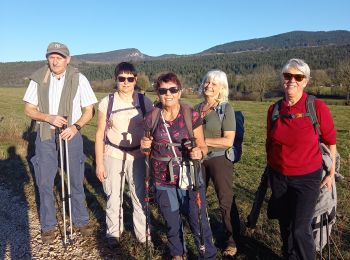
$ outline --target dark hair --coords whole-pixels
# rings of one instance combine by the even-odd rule
[[[137,76],[137,72],[133,64],[126,62],[120,62],[116,67],[114,73],[115,77],[116,77],[120,74],[124,72],[124,73],[128,74],[132,74],[136,77]]]
[[[182,90],[182,86],[180,81],[176,75],[175,73],[169,72],[170,73],[165,73],[160,75],[155,83],[155,90],[157,90],[159,89],[162,82],[169,83],[167,82],[172,82],[177,85],[178,89]]]

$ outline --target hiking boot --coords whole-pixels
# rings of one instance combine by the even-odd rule
[[[237,248],[235,244],[230,244],[230,246],[229,244],[223,252],[223,256],[227,257],[231,257],[235,256],[237,252]]]
[[[42,230],[41,237],[42,241],[44,244],[48,244],[52,243],[55,239],[55,229],[51,229],[51,230],[43,232]]]
[[[80,232],[82,236],[91,236],[93,234],[94,230],[94,229],[90,224],[86,224],[84,225],[75,227],[80,231]]]
[[[108,236],[107,241],[109,248],[113,249],[119,247],[120,242],[120,238],[118,237],[109,237]]]

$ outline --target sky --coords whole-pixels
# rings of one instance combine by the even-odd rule
[[[249,0],[137,0],[126,1],[114,0],[67,0],[53,1],[31,0],[2,0],[0,4],[0,62],[29,61],[44,60],[46,49],[49,43],[56,41],[64,43],[68,46],[72,55],[105,52],[128,48],[136,48],[146,55],[155,56],[166,54],[176,54],[180,55],[197,53],[218,45],[230,42],[271,36],[296,30],[313,31],[350,30],[350,0],[296,0],[292,1],[260,0],[253,1]]]

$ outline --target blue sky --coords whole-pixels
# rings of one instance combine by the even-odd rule
[[[313,31],[350,30],[350,0],[310,0],[296,1],[258,0],[254,1],[218,0],[142,0],[121,1],[115,0],[68,0],[52,1],[30,0],[2,0],[0,6],[0,27],[1,35],[0,62],[41,60],[45,59],[45,51],[49,43],[53,41],[59,41],[68,45],[72,55],[103,52],[127,48],[137,48],[144,54],[155,56],[166,54],[193,54],[217,45],[229,42],[270,36],[296,30]]]

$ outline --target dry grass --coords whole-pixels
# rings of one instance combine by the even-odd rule
[[[0,123],[0,181],[5,179],[15,189],[21,175],[15,174],[21,162],[24,167],[27,176],[31,176],[28,160],[33,153],[33,134],[29,119],[25,118],[21,99],[24,91],[20,89],[0,89],[0,118],[4,117]],[[268,102],[261,103],[257,102],[232,102],[235,109],[244,111],[246,128],[242,160],[235,166],[234,183],[234,190],[241,220],[245,221],[250,209],[253,197],[265,165],[264,141],[265,137],[265,119]],[[338,134],[338,148],[342,158],[341,172],[346,178],[342,183],[338,184],[338,203],[337,222],[332,233],[333,242],[331,259],[341,259],[340,253],[344,259],[350,259],[350,209],[348,205],[350,198],[350,156],[350,107],[340,106],[331,106]],[[105,210],[106,199],[101,185],[95,176],[93,163],[94,159],[94,134],[96,130],[96,117],[83,129],[84,141],[84,151],[89,158],[86,164],[85,183],[86,197],[91,219],[99,231],[97,236],[98,244],[102,249],[105,242]],[[279,259],[281,243],[277,223],[266,218],[266,204],[264,204],[256,231],[245,238],[243,247],[236,259]],[[126,195],[124,207],[125,211],[126,231],[123,240],[123,251],[127,255],[139,259],[144,258],[144,249],[137,244],[132,229],[132,209],[130,201]],[[156,206],[151,206],[154,243],[158,246],[153,259],[164,259],[167,254],[167,249],[164,222],[160,216]],[[217,247],[222,248],[222,232],[221,221],[215,192],[209,186],[208,191],[208,210]],[[197,253],[190,232],[186,226],[186,236],[190,258],[195,258]],[[25,184],[26,196],[35,198],[35,192],[33,178],[29,177]],[[195,103],[199,100],[184,100],[189,103]],[[97,93],[99,99],[107,94]],[[31,199],[31,206],[35,207],[35,200]],[[16,158],[10,161],[9,158]]]

